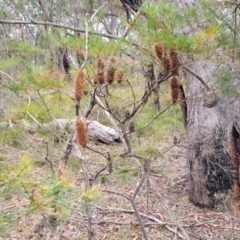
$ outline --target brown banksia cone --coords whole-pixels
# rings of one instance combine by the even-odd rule
[[[111,66],[110,67],[107,71],[107,79],[106,79],[109,84],[113,83],[115,76],[115,68]]]
[[[155,43],[153,46],[153,48],[157,57],[161,60],[164,58],[165,50],[162,44],[158,43]]]
[[[85,79],[85,70],[78,70],[74,79],[74,85],[75,99],[79,101],[81,100],[84,95]]]
[[[103,60],[99,59],[98,58],[97,67],[97,74],[94,80],[94,83],[96,83],[96,82],[100,84],[103,84],[105,81],[104,67],[105,67]]]
[[[172,102],[175,103],[179,100],[181,95],[180,88],[179,89],[181,82],[180,84],[180,80],[178,76],[173,76],[169,79],[170,85],[171,90]]]
[[[172,68],[172,60],[170,56],[169,55],[165,55],[161,62],[162,62],[162,65],[165,71],[170,71]]]
[[[117,82],[120,83],[123,81],[123,70],[119,70],[117,74]]]
[[[87,124],[85,118],[79,117],[77,118],[76,119],[75,125],[76,129],[76,141],[80,146],[85,147],[86,147],[87,144],[89,140],[89,138],[87,130]]]
[[[171,49],[170,51],[170,55],[172,62],[172,66],[173,72],[177,72],[176,73],[178,72],[178,67],[180,66],[180,62],[179,61],[177,52],[175,50]]]

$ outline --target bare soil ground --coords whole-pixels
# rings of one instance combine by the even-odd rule
[[[197,240],[240,239],[240,218],[224,207],[218,210],[210,209],[204,209],[194,206],[189,200],[187,186],[187,176],[188,174],[184,148],[175,146],[151,163],[151,173],[150,177],[151,181],[155,183],[157,190],[152,188],[150,182],[146,180],[140,190],[136,198],[136,205],[142,219],[148,238],[152,240],[185,239],[182,231],[176,226],[179,224],[184,228],[191,240]],[[113,173],[109,174],[106,170],[100,173],[96,181],[101,190],[101,196],[91,203],[91,211],[93,239],[100,240],[138,240],[142,239],[142,234],[137,220],[134,214],[131,204],[127,198],[121,195],[131,196],[134,192],[142,175],[141,164],[134,158],[119,158],[120,146],[117,144],[112,147]],[[67,201],[67,213],[61,219],[56,222],[51,222],[48,217],[39,213],[27,214],[24,209],[28,203],[27,199],[17,195],[11,195],[9,199],[1,203],[1,208],[5,210],[9,208],[9,214],[15,205],[21,210],[18,215],[15,215],[15,222],[9,229],[9,236],[5,239],[52,239],[61,240],[80,239],[87,239],[88,222],[86,213],[84,210],[84,201],[72,202]],[[92,177],[107,163],[96,153],[89,154],[86,149],[84,152],[89,170]],[[70,177],[72,184],[76,187],[80,187],[83,181],[83,176],[80,163],[72,163],[70,158],[68,163],[72,173]],[[47,151],[42,147],[46,141],[36,132],[27,135],[25,140],[30,144],[36,145],[35,152],[44,158],[43,153]],[[37,179],[39,179],[51,171],[49,162],[43,160],[34,164],[32,175]],[[57,149],[61,149],[57,144],[49,153],[48,159],[53,161],[54,168],[57,169],[60,154]],[[109,146],[103,145],[97,145],[91,141],[90,146],[104,153],[108,151]],[[10,152],[12,151],[11,160],[18,154],[6,147],[1,153],[9,156]],[[117,194],[110,193],[106,191],[115,191]],[[64,143],[61,148],[64,149]]]

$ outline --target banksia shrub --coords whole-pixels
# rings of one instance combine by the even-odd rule
[[[172,76],[169,80],[171,90],[172,102],[175,103],[179,100],[181,96],[180,89],[181,88],[179,88],[181,84],[180,80],[178,76]]]
[[[103,60],[99,59],[98,58],[97,67],[97,74],[94,80],[95,85],[96,83],[103,84],[105,81],[104,68],[105,66]]]
[[[89,140],[87,129],[87,124],[85,118],[81,118],[80,117],[76,118],[75,126],[76,130],[76,141],[80,146],[85,147],[86,147],[87,144]]]
[[[78,70],[76,75],[74,79],[74,85],[75,99],[79,101],[81,100],[84,95],[85,78],[85,71],[83,70]]]

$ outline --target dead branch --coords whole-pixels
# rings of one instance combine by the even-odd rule
[[[19,24],[22,25],[35,25],[50,26],[64,29],[74,31],[74,32],[85,33],[86,31],[87,30],[83,29],[72,27],[68,25],[60,24],[51,22],[39,21],[32,20],[28,21],[14,20],[6,20],[0,19],[0,24],[4,24],[15,25]],[[113,35],[96,32],[92,31],[88,31],[89,34],[96,35],[112,39],[119,39],[121,38]]]
[[[159,225],[164,226],[166,229],[175,234],[175,229],[169,226],[177,226],[173,223],[164,222],[157,218],[153,216],[145,214],[141,212],[139,212],[139,215],[152,221],[158,224]],[[98,206],[96,207],[101,210],[111,211],[120,212],[129,213],[131,214],[135,212],[132,210],[121,209],[111,208],[102,208]],[[180,238],[185,239],[186,239],[181,233],[177,232],[177,234]]]

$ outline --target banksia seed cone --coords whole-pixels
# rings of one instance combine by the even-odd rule
[[[178,56],[177,52],[171,49],[170,51],[170,55],[172,62],[172,66],[173,72],[177,72],[176,73],[178,72],[178,68],[180,64],[179,59],[178,61]]]
[[[85,78],[85,74],[84,70],[78,70],[76,75],[74,79],[74,85],[75,99],[79,101],[81,100],[84,95]]]
[[[100,84],[103,84],[105,81],[104,69],[105,65],[104,67],[104,62],[100,59],[98,59],[97,66],[97,74],[94,80],[94,83],[97,82]]]
[[[76,118],[75,126],[76,128],[76,141],[80,146],[85,147],[86,147],[87,144],[89,139],[87,129],[87,124],[85,118],[78,118],[80,117]]]
[[[117,74],[117,82],[120,83],[123,81],[123,72],[121,69]]]
[[[166,55],[165,56],[162,60],[162,65],[165,71],[170,71],[172,68],[172,60],[170,56]]]
[[[169,79],[171,90],[172,102],[175,103],[180,99],[180,95],[181,95],[179,87],[181,83],[180,84],[180,80],[178,76],[173,76]]]
[[[115,74],[115,68],[114,67],[110,67],[107,72],[107,81],[110,85],[114,80]]]
[[[164,48],[160,43],[157,43],[153,45],[154,50],[157,57],[161,60],[164,58],[165,49]]]

